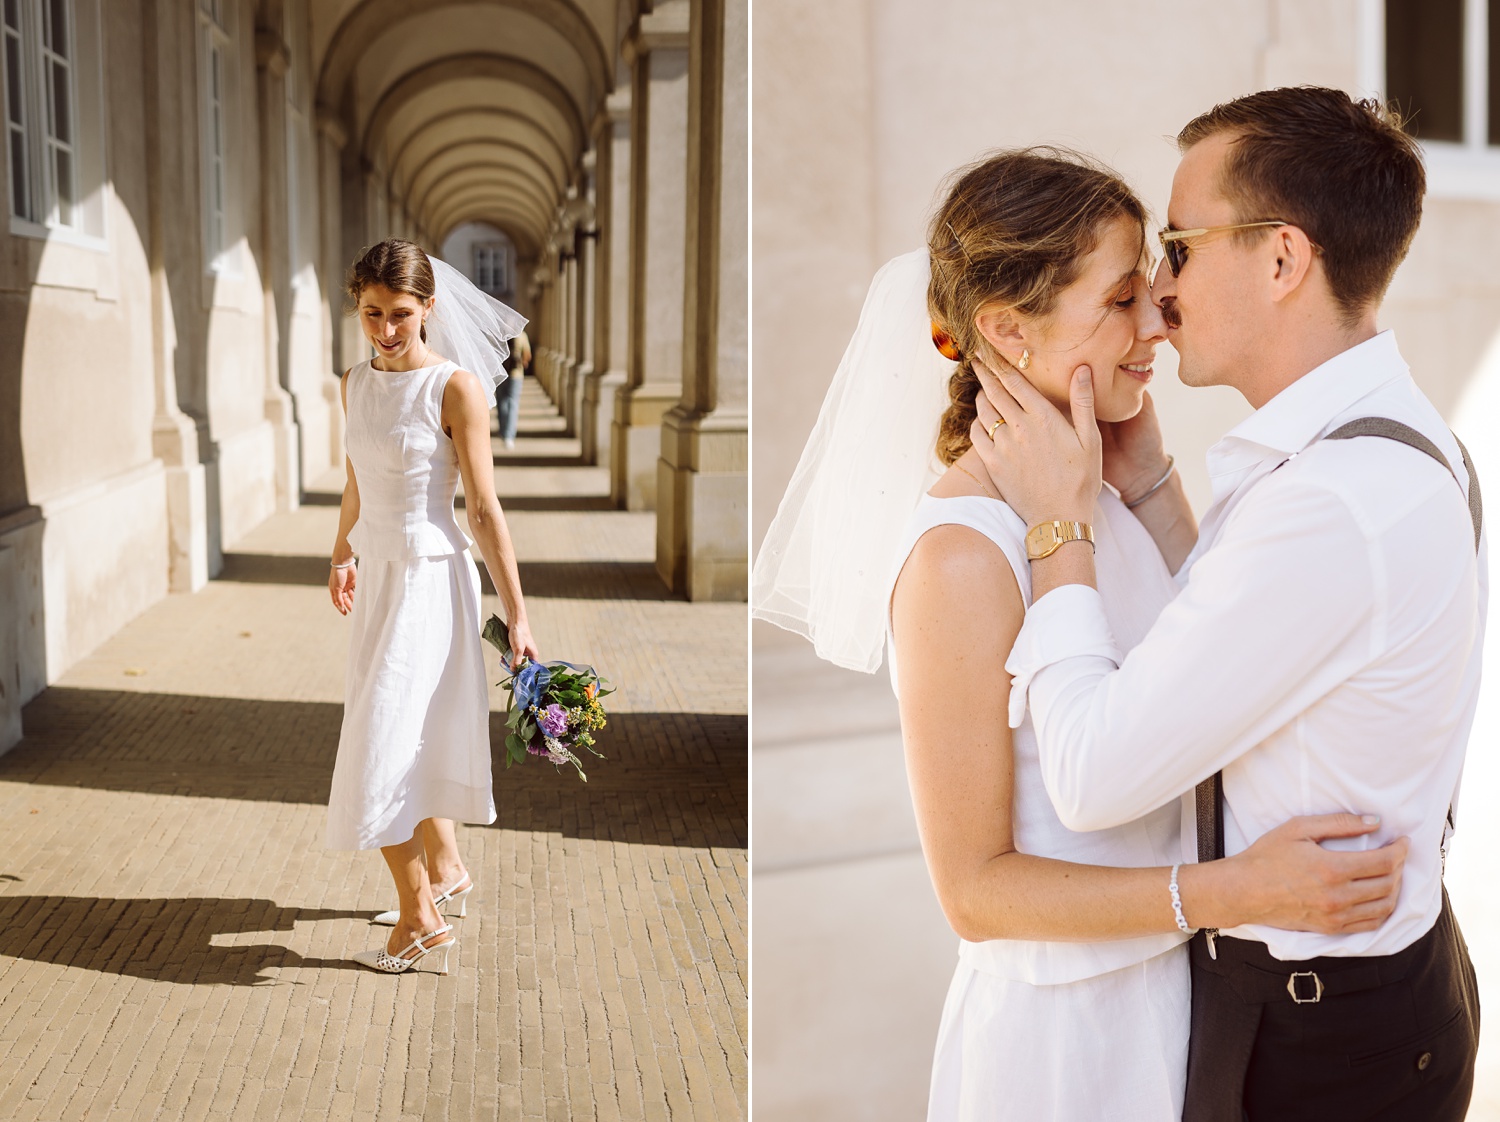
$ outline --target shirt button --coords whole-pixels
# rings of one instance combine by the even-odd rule
[[[1432,1061],[1432,1054],[1429,1052],[1424,1052],[1418,1058],[1416,1064],[1418,1071],[1426,1070]]]

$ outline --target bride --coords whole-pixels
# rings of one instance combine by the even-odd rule
[[[1395,907],[1407,842],[1359,853],[1325,850],[1319,840],[1370,834],[1379,820],[1347,814],[1292,819],[1234,858],[1197,864],[1191,797],[1113,829],[1075,833],[1058,816],[1043,785],[1031,719],[1003,668],[1029,603],[1028,526],[1004,503],[970,445],[978,383],[970,362],[1008,362],[1063,411],[1075,369],[1089,367],[1103,439],[1105,481],[1093,518],[1099,588],[1115,637],[1126,649],[1138,642],[1178,589],[1172,577],[1196,538],[1196,523],[1162,443],[1147,388],[1165,325],[1148,295],[1144,207],[1116,174],[1076,154],[1050,149],[1002,151],[958,173],[930,226],[927,249],[888,262],[875,279],[853,338],[754,569],[753,614],[808,635],[822,658],[872,673],[888,647],[921,843],[939,903],[961,942],[935,1051],[928,1115],[931,1120],[1177,1119],[1183,1106],[1190,1002],[1186,941],[1191,930],[1253,923],[1322,932],[1373,930]]]

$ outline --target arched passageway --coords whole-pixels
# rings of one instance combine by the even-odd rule
[[[0,363],[0,570],[0,749],[15,739],[18,707],[167,592],[200,589],[242,538],[343,464],[337,375],[366,353],[356,325],[344,314],[343,273],[361,249],[387,236],[409,237],[435,253],[476,222],[499,232],[508,247],[512,301],[532,320],[536,382],[556,409],[579,466],[603,468],[613,508],[654,513],[654,568],[665,589],[689,599],[744,599],[747,568],[747,0],[198,0],[193,3],[21,0],[11,58],[24,90],[42,90],[43,67],[71,101],[56,121],[22,104],[6,170],[13,205],[2,307],[16,345]]]

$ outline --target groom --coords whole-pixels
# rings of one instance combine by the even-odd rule
[[[1321,1119],[1463,1119],[1471,1092],[1480,1016],[1474,972],[1442,886],[1442,849],[1478,696],[1486,584],[1477,487],[1460,446],[1412,379],[1390,332],[1377,329],[1379,303],[1419,224],[1425,177],[1416,145],[1381,109],[1326,88],[1271,89],[1217,107],[1184,127],[1153,298],[1165,317],[1186,385],[1232,385],[1257,410],[1209,451],[1214,501],[1177,579],[1181,589],[1143,643],[1122,659],[1101,610],[1090,543],[1069,538],[1068,522],[1089,523],[1100,494],[1100,439],[1093,417],[1090,371],[1075,375],[1071,423],[1012,369],[988,375],[974,441],[1000,491],[1031,527],[1033,602],[1007,667],[1030,703],[1049,791],[1065,824],[1086,831],[1126,822],[1197,787],[1200,860],[1239,851],[1290,815],[1347,811],[1381,814],[1380,842],[1411,838],[1398,907],[1378,929],[1314,935],[1251,926],[1192,938],[1193,1012],[1185,1122]],[[1162,482],[1131,505],[1142,520],[1192,517],[1158,441],[1148,441]]]

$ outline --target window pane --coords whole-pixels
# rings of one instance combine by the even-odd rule
[[[13,213],[21,217],[31,218],[28,186],[25,144],[23,135],[15,130],[10,130],[10,162],[13,208]]]
[[[1489,62],[1488,85],[1488,144],[1500,146],[1500,0],[1488,0],[1488,56]]]
[[[20,31],[20,13],[19,0],[5,0],[4,7],[4,17],[5,25],[13,30]]]
[[[68,46],[67,0],[50,0],[50,18],[48,22],[46,47],[64,57],[69,57]]]
[[[71,155],[63,148],[54,149],[56,182],[58,201],[59,219],[65,224],[71,224],[74,199],[73,176]]]
[[[18,125],[22,125],[23,121],[22,104],[22,65],[19,39],[6,35],[5,54],[7,89],[7,102],[8,120]]]
[[[53,137],[66,143],[72,143],[70,107],[70,93],[68,68],[52,62],[53,92],[53,101],[55,108],[55,121]]]
[[[220,96],[220,74],[221,58],[219,49],[216,47],[211,50],[211,75],[210,96],[216,102]]]
[[[1386,0],[1386,66],[1388,95],[1409,119],[1408,128],[1416,135],[1428,140],[1462,141],[1463,135],[1463,0]]]

